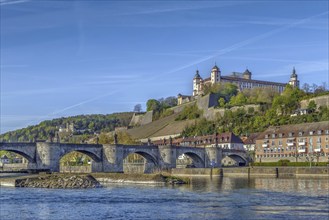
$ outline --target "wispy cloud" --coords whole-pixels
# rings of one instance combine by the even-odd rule
[[[327,73],[327,79],[322,79],[322,81],[328,81],[329,73],[329,64],[328,60],[318,60],[316,61],[309,61],[297,62],[293,62],[278,69],[259,76],[259,78],[264,78],[282,76],[286,76],[287,74],[288,73],[292,71],[293,67],[295,67],[297,72],[298,76],[308,76],[313,73],[318,72],[322,72]],[[298,71],[301,70],[300,72]]]
[[[0,67],[1,69],[8,68],[24,68],[29,66],[25,64],[11,64],[5,65],[7,64],[1,64]]]
[[[249,57],[239,56],[226,56],[220,59],[224,60],[222,59],[228,59],[246,60],[263,61],[276,62],[293,63],[298,63],[307,62],[317,64],[319,63],[319,61],[315,61],[297,60],[287,59],[273,58],[257,57],[253,57],[247,56]]]
[[[201,63],[215,58],[216,57],[229,53],[233,51],[261,40],[265,39],[274,35],[288,30],[311,20],[325,15],[328,15],[328,11],[321,13],[302,19],[299,20],[289,24],[262,34],[256,36],[243,41],[239,42],[228,47],[217,51],[216,53],[206,56],[200,59],[196,60],[192,62],[176,68],[162,74],[171,74],[196,65]],[[156,75],[153,79],[157,78],[160,75]]]
[[[28,0],[0,0],[0,6],[10,5],[14,4],[18,4],[30,1]]]
[[[199,10],[212,8],[227,7],[239,4],[243,4],[246,2],[240,2],[236,1],[234,2],[230,2],[226,1],[228,2],[219,2],[221,3],[215,2],[206,2],[205,1],[203,5],[193,5],[193,1],[188,7],[185,3],[182,7],[182,5],[172,5],[168,7],[162,5],[162,8],[159,8],[159,5],[156,5],[156,8],[148,7],[150,8],[146,9],[139,10],[135,8],[134,11],[115,14],[116,15],[146,15],[151,14],[168,13],[180,11],[184,11]]]
[[[106,94],[94,97],[90,99],[85,100],[80,102],[63,108],[59,110],[53,112],[48,115],[48,116],[55,115],[77,107],[83,105],[90,103],[95,101],[106,97],[114,94],[118,92],[120,90],[116,90]]]
[[[77,87],[71,86],[69,87],[61,87],[45,88],[33,89],[17,90],[9,92],[5,92],[1,94],[2,97],[9,96],[26,96],[35,95],[48,94],[53,93],[66,92],[70,90],[74,90],[81,87]]]
[[[276,26],[280,26],[287,25],[300,21],[297,19],[279,18],[263,17],[244,17],[243,20],[237,21],[238,23],[245,24],[261,25]],[[297,26],[295,27],[302,28],[313,29],[324,30],[328,30],[328,18],[317,18],[319,19],[308,20],[310,21],[305,21],[304,23]]]

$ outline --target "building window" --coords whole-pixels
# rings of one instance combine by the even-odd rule
[[[325,142],[328,142],[329,141],[329,137],[328,136],[325,138]]]
[[[271,145],[274,146],[275,145],[275,141],[273,139]]]
[[[288,137],[292,137],[293,135],[293,133],[291,131],[288,135],[290,136]]]
[[[284,135],[281,133],[279,133],[279,137],[282,137]]]
[[[322,131],[323,130],[318,130],[317,133],[319,135],[321,135]]]
[[[317,143],[321,143],[321,137],[318,137],[317,139]]]
[[[325,130],[325,134],[329,134],[329,130]]]
[[[265,138],[268,138],[269,136],[270,135],[265,135]]]
[[[326,149],[328,149],[329,147],[328,143],[327,145],[326,143]]]
[[[281,146],[282,146],[282,140],[279,140],[278,145]]]
[[[310,138],[309,141],[310,144],[314,143],[313,142],[313,138]]]
[[[309,135],[313,135],[314,133],[315,132],[311,131],[310,130]]]
[[[303,132],[301,130],[299,133],[299,136],[302,136],[303,134]]]
[[[272,138],[275,138],[276,135],[274,134],[272,134]]]

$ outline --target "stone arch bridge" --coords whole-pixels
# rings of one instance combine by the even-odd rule
[[[60,172],[60,159],[65,155],[73,151],[80,152],[87,155],[93,160],[92,167],[92,172],[123,172],[123,160],[130,154],[135,153],[143,156],[146,160],[147,165],[149,164],[161,170],[175,168],[177,159],[180,155],[185,154],[192,158],[194,165],[199,168],[221,167],[221,160],[223,156],[227,156],[238,157],[244,160],[248,165],[248,161],[245,152],[223,149],[211,146],[202,148],[194,147],[167,145],[156,146],[154,145],[123,145],[117,144],[113,145],[107,144],[71,144],[59,143],[38,142],[34,143],[0,143],[0,150],[4,150],[16,153],[22,156],[28,160],[28,169],[46,169],[55,172]]]

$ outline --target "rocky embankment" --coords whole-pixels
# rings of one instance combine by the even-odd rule
[[[68,188],[72,189],[85,188],[94,188],[101,187],[100,183],[94,178],[90,175],[56,175],[53,174],[49,175],[41,175],[37,177],[27,178],[17,179],[15,185],[17,187],[22,187],[43,188]]]
[[[188,178],[176,177],[168,175],[156,174],[133,174],[113,173],[96,173],[91,175],[98,181],[103,184],[119,183],[121,184],[125,183],[134,184],[184,184],[190,183]]]
[[[0,177],[0,186],[28,187],[35,188],[60,188],[73,189],[92,188],[101,187],[104,183],[105,185],[114,183],[119,184],[123,184],[127,183],[132,184],[169,184],[173,185],[182,184],[188,184],[190,181],[190,179],[186,177],[175,177],[170,175],[154,174],[134,174],[112,173],[103,173],[81,174],[64,174],[57,173],[53,174],[38,174],[23,176],[10,176]]]

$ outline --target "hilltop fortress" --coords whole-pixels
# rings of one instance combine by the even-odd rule
[[[231,83],[236,84],[239,90],[241,91],[245,89],[251,89],[256,87],[263,88],[267,87],[272,88],[280,93],[282,93],[284,89],[287,84],[286,83],[282,83],[266,81],[256,80],[252,79],[252,73],[247,69],[242,73],[236,72],[232,72],[232,74],[227,76],[222,76],[221,72],[218,66],[215,64],[210,73],[210,77],[203,79],[200,75],[198,69],[193,79],[193,91],[192,96],[189,96],[178,94],[178,103],[179,105],[183,103],[188,102],[195,98],[197,96],[203,95],[205,86],[209,86],[218,83]],[[294,87],[299,87],[299,80],[294,67],[288,83]]]

